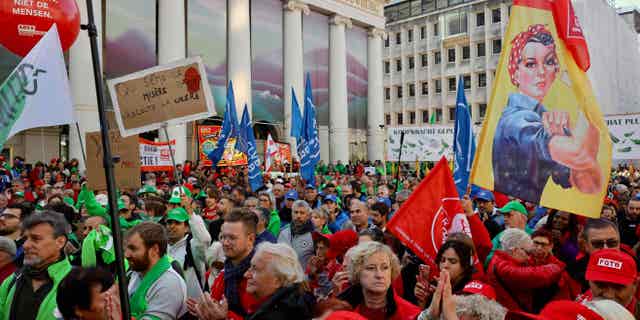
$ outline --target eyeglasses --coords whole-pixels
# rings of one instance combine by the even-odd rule
[[[591,240],[590,242],[593,248],[598,249],[602,249],[606,247],[607,248],[615,248],[619,246],[619,240],[614,238],[609,238],[611,239],[601,240]]]

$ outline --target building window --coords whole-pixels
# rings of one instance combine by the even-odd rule
[[[422,82],[422,95],[428,95],[428,82]]]
[[[390,63],[389,61],[385,61],[384,64],[384,72],[387,74],[391,73],[390,72]]]
[[[481,43],[477,43],[477,56],[480,57],[484,57],[485,55],[485,43],[483,42],[479,42]]]
[[[435,120],[438,124],[439,123],[442,121],[442,109],[438,108],[436,109],[435,110]]]
[[[455,121],[456,109],[455,107],[449,107],[448,109],[449,117],[449,121],[451,122]]]
[[[486,87],[486,73],[482,72],[483,73],[478,73],[478,87],[482,88]]]
[[[462,56],[463,60],[467,60],[470,59],[470,47],[468,46],[463,46],[462,49]]]
[[[427,110],[423,110],[422,113],[422,123],[429,123],[429,114]]]
[[[410,124],[415,124],[416,120],[416,115],[415,111],[411,111],[409,114],[410,118]]]
[[[434,51],[434,64],[440,64],[441,62],[441,53],[440,51],[436,51],[435,53]]]
[[[403,114],[401,113],[397,113],[397,123],[398,125],[402,125],[403,123]]]
[[[390,126],[391,124],[391,115],[389,114],[385,114],[385,122],[387,126]]]
[[[420,29],[420,37],[421,39],[425,39],[426,37],[426,27],[424,26],[423,25]]]
[[[463,76],[464,85],[464,89],[467,90],[471,88],[471,77],[470,75],[467,75]]]
[[[385,47],[389,47],[390,45],[389,37],[385,37],[384,44]]]
[[[450,77],[452,78],[448,78],[448,91],[451,92],[455,92],[456,90],[456,78],[454,77]]]
[[[467,18],[466,13],[462,10],[455,10],[455,11],[446,15],[445,17],[446,25],[445,23],[446,31],[446,35],[450,36],[467,32]]]
[[[486,115],[487,107],[487,105],[485,104],[479,104],[479,117],[480,119],[484,119]]]
[[[410,97],[414,97],[415,95],[415,84],[409,84],[409,95]]]
[[[397,92],[397,98],[402,98],[403,96],[403,88],[402,86],[398,86],[397,88],[396,86]]]
[[[399,72],[402,70],[402,61],[401,59],[397,59],[396,62],[396,71]]]
[[[407,35],[407,42],[412,42],[413,40],[413,29],[409,29],[407,33],[408,37]]]
[[[481,12],[476,14],[476,25],[477,27],[484,26],[485,24],[485,17],[484,12]]]
[[[441,83],[441,79],[436,79],[435,82],[435,92],[437,93],[441,93],[442,89]]]
[[[408,57],[408,65],[410,70],[414,69],[415,65],[414,58],[415,57],[412,56]]]
[[[399,45],[401,44],[401,32],[397,32],[399,33],[396,33],[396,44]]]
[[[497,8],[492,10],[492,23],[497,23],[501,22],[501,15],[500,8]]]
[[[452,63],[455,62],[455,48],[449,48],[447,52],[448,52],[448,62]]]
[[[422,67],[427,67],[428,65],[428,55],[426,54],[422,54],[421,57],[421,63]]]
[[[501,39],[494,39],[492,43],[492,50],[493,54],[500,54],[501,50],[502,43],[501,45]]]
[[[390,100],[391,98],[391,88],[386,87],[385,90],[385,98],[386,100]]]
[[[436,21],[436,23],[434,23],[433,28],[433,34],[434,36],[438,36],[439,34],[439,25]]]

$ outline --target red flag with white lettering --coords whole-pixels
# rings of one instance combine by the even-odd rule
[[[556,0],[552,2],[552,10],[558,34],[564,41],[567,48],[571,53],[576,63],[580,69],[586,72],[590,66],[590,58],[587,43],[572,4],[570,0]]]
[[[449,232],[464,232],[470,235],[469,225],[460,202],[456,187],[447,160],[443,157],[422,181],[398,211],[387,224],[387,228],[405,245],[424,261],[432,260],[436,255],[438,250],[446,239]]]

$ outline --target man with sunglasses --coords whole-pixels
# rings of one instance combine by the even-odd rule
[[[583,292],[590,288],[585,276],[590,256],[600,249],[611,249],[620,250],[620,237],[617,225],[609,220],[605,219],[589,219],[585,224],[583,231],[581,235],[584,243],[584,256],[578,259],[567,267],[567,271],[579,287],[579,291]]]

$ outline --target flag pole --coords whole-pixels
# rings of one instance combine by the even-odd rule
[[[398,166],[396,170],[396,175],[395,180],[396,178],[396,184],[394,192],[394,194],[398,192],[397,191],[399,187],[399,175],[401,168],[401,160],[403,145],[405,133],[404,131],[401,131],[400,140],[400,145],[398,161]]]
[[[173,149],[171,146],[171,142],[167,129],[167,123],[164,123],[162,127],[166,138],[169,149],[173,167],[174,175],[175,182],[181,185],[181,181],[179,181],[178,176],[175,158],[173,151]]]
[[[81,133],[78,122],[76,120],[75,125],[78,136],[80,146],[83,159],[85,165],[85,167],[87,162],[86,157],[85,149],[82,138]]]
[[[93,70],[97,99],[100,128],[102,141],[103,161],[108,192],[109,213],[111,218],[111,222],[113,241],[115,252],[117,277],[120,299],[121,311],[123,319],[130,319],[130,308],[124,263],[122,237],[117,209],[116,189],[114,175],[114,169],[111,151],[108,126],[105,109],[105,100],[97,39],[98,35],[96,26],[94,21],[93,0],[86,0],[87,9],[88,23],[80,26],[82,30],[86,30],[90,41]]]

